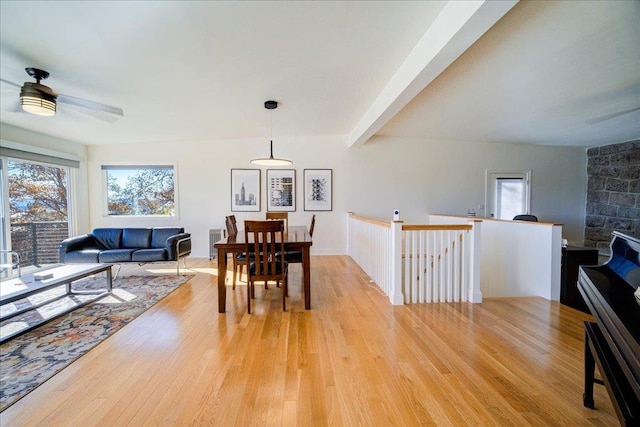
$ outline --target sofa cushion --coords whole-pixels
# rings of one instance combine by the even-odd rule
[[[154,248],[152,249],[140,249],[133,252],[132,257],[132,261],[137,262],[144,262],[165,261],[168,259],[167,250],[163,248]]]
[[[104,263],[109,263],[132,262],[132,254],[136,249],[108,249],[100,252],[99,257],[99,262]]]
[[[132,248],[136,249],[141,248],[150,248],[151,236],[152,232],[151,228],[124,228],[122,235],[122,248]]]
[[[92,235],[99,245],[106,249],[116,249],[121,247],[122,233],[123,230],[120,228],[97,228],[93,230]]]
[[[64,263],[98,263],[99,259],[100,249],[92,248],[82,249],[68,252],[64,255],[64,259],[59,260]]]
[[[151,248],[162,248],[166,247],[166,242],[168,238],[174,235],[179,234],[184,232],[184,228],[176,227],[158,227],[153,229],[151,245]]]

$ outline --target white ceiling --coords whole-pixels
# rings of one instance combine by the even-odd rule
[[[509,11],[514,2],[476,2],[478,11],[450,35],[432,58],[425,59],[424,50],[439,40],[442,26],[469,2],[425,1],[323,1],[279,2],[257,1],[60,2],[6,1],[0,1],[0,78],[19,84],[32,80],[24,71],[25,66],[47,69],[52,75],[43,83],[64,94],[121,107],[126,115],[112,124],[62,103],[56,116],[45,118],[19,111],[18,87],[1,83],[0,119],[3,123],[86,144],[206,140],[269,136],[271,115],[262,104],[270,98],[281,103],[273,113],[273,136],[345,135],[345,143],[354,145],[374,135],[578,146],[593,146],[640,139],[640,109],[589,125],[605,116],[640,107],[640,1],[586,2],[520,2]],[[408,75],[417,65],[418,77]]]

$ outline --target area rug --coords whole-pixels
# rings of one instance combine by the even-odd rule
[[[114,280],[112,293],[84,306],[50,321],[32,330],[0,344],[0,412],[8,407],[40,385],[105,339],[120,329],[194,276],[162,275],[164,276],[126,276]],[[7,322],[32,322],[45,312],[55,311],[57,306],[74,303],[66,298],[54,302],[52,307],[44,307],[29,311],[2,322],[5,328]],[[104,287],[104,278],[89,278],[79,283],[79,288],[94,289]],[[16,308],[32,302],[17,301]]]

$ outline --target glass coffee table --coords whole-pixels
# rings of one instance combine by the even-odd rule
[[[112,289],[112,279],[111,264],[66,264],[29,275],[0,282],[0,319],[3,325],[0,329],[0,343],[24,333],[42,324],[96,300],[110,293]],[[7,326],[5,321],[18,315],[68,297],[75,297],[73,303],[59,310],[50,316],[42,316],[42,319],[23,328],[16,329],[15,325]],[[73,288],[73,283],[87,277],[96,275],[106,272],[104,287],[100,289],[87,289],[81,290]],[[64,286],[64,292],[31,304],[25,304],[25,307],[20,308],[15,305],[17,301],[24,300],[50,290]]]

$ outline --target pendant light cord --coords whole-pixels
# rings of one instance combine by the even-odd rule
[[[270,112],[270,158],[273,159],[273,109],[271,109]]]

